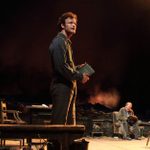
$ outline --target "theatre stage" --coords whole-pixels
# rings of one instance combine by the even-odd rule
[[[87,141],[89,141],[89,149],[87,150],[148,150],[148,149],[150,150],[150,142],[148,146],[146,146],[146,144],[147,138],[142,138],[142,140],[133,140],[127,141],[129,140],[124,140],[116,138],[106,137],[102,137],[98,138],[86,138]]]
[[[150,150],[150,142],[148,146],[146,146],[146,144],[147,138],[142,138],[142,140],[133,140],[127,141],[129,140],[124,140],[116,138],[108,137],[104,137],[100,136],[102,137],[85,137],[84,139],[89,142],[88,150]],[[9,141],[7,141],[7,144],[9,144],[13,145],[19,142]],[[33,150],[37,150],[38,148],[38,146],[34,146],[34,144],[32,148]],[[45,150],[47,149],[45,146]],[[11,149],[13,150],[15,149],[14,148]],[[16,149],[14,150],[17,150],[19,149]],[[36,139],[35,141],[37,141]]]

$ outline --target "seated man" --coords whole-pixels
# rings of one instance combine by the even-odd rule
[[[136,139],[140,139],[140,131],[138,123],[138,118],[134,115],[134,111],[132,109],[132,104],[131,102],[127,102],[124,107],[123,107],[119,110],[118,119],[120,120],[122,128],[123,128],[123,139],[124,139],[130,140],[131,138],[131,134],[132,136],[132,138]]]

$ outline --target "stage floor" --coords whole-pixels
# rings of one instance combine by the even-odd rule
[[[87,141],[89,141],[89,149],[87,150],[145,150],[149,149],[150,150],[150,142],[148,146],[146,146],[146,144],[147,138],[142,138],[142,140],[124,140],[116,138],[109,137],[105,137],[93,138],[89,137],[91,138],[86,138]]]
[[[150,142],[148,146],[146,146],[146,144],[147,138],[142,138],[142,140],[124,140],[116,138],[108,137],[100,136],[102,137],[85,137],[84,139],[89,142],[88,149],[89,150],[150,150]],[[7,141],[7,144],[11,145],[15,145],[20,143],[17,141]],[[38,150],[39,148],[39,146],[32,145],[32,150]],[[17,148],[12,147],[12,148],[9,149],[11,150],[19,150],[21,149]],[[34,141],[36,142],[40,141],[35,139]],[[47,150],[46,146],[44,149],[45,150]]]

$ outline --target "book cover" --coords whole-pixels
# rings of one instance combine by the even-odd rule
[[[84,73],[86,73],[90,76],[95,73],[95,71],[88,63],[84,63],[86,64],[77,70],[83,74]]]

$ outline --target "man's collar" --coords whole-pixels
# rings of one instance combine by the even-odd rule
[[[72,44],[71,40],[66,37],[62,32],[59,32],[58,35],[59,36],[63,38],[67,41],[68,41],[69,44]]]

